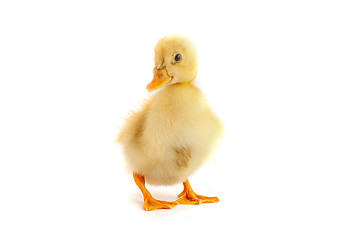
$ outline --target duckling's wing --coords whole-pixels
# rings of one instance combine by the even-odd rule
[[[142,135],[147,114],[149,109],[150,101],[147,101],[143,106],[141,110],[136,112],[133,112],[127,119],[123,127],[119,133],[116,140],[118,142],[121,144],[125,144],[130,142],[134,142],[134,143],[138,142]]]

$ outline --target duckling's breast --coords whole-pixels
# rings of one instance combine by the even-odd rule
[[[183,181],[201,165],[212,150],[221,130],[221,125],[220,123],[204,101],[202,94],[191,88],[180,88],[173,91],[175,89],[167,89],[155,96],[146,116],[142,138],[141,146],[146,156],[146,164],[142,166],[140,171],[146,176],[150,183],[171,185]]]

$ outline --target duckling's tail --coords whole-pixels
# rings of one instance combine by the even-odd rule
[[[117,143],[121,143],[122,142],[124,138],[124,135],[121,131],[116,137],[115,142]]]

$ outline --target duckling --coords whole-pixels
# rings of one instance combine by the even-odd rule
[[[198,72],[198,58],[195,46],[187,37],[180,35],[172,35],[160,39],[155,47],[155,56],[154,79],[146,86],[149,92],[157,91],[146,101],[141,110],[134,113],[128,118],[118,136],[118,141],[123,147],[123,151],[127,165],[132,172],[136,184],[140,189],[144,198],[144,209],[148,211],[159,209],[170,209],[179,204],[191,204],[214,203],[220,200],[216,197],[208,197],[196,194],[189,183],[188,177],[202,165],[214,148],[222,133],[222,124],[210,108],[201,90],[194,85]],[[174,202],[155,200],[145,186],[145,181],[153,185],[173,185],[183,182],[184,189],[178,196],[178,200]]]

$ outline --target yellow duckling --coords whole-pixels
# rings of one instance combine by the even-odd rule
[[[222,133],[222,124],[211,110],[202,93],[193,83],[198,73],[197,51],[189,39],[180,35],[174,35],[160,39],[155,48],[155,59],[154,78],[146,88],[150,92],[162,88],[148,100],[141,110],[131,115],[128,119],[119,135],[118,140],[123,146],[123,150],[127,164],[133,172],[133,176],[144,197],[144,209],[148,211],[158,209],[169,209],[179,204],[192,204],[211,203],[220,201],[217,197],[207,197],[196,194],[191,188],[188,178],[192,173],[200,167],[211,152]],[[184,190],[178,195],[179,199],[174,202],[155,200],[145,186],[145,178],[148,183],[155,185],[172,185],[183,182]]]

